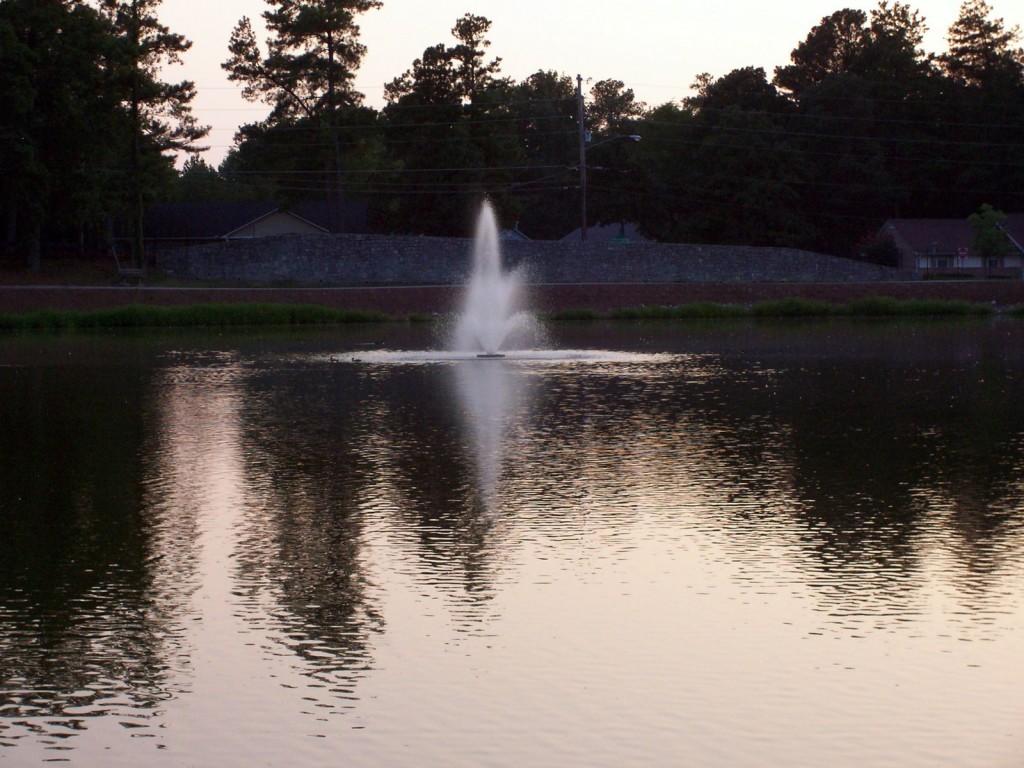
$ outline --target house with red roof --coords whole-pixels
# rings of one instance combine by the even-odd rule
[[[958,276],[1024,278],[1024,214],[1009,214],[1000,225],[1007,240],[1007,252],[1001,256],[984,257],[974,249],[975,230],[968,219],[890,219],[883,225],[880,235],[890,237],[901,254],[900,268],[929,276]]]

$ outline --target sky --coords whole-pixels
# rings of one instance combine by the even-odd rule
[[[405,72],[427,47],[440,43],[453,44],[450,28],[466,12],[484,16],[492,22],[490,55],[502,59],[501,75],[520,80],[541,69],[594,81],[619,79],[650,107],[687,97],[696,75],[705,71],[717,77],[744,66],[762,66],[770,76],[776,66],[788,64],[790,53],[822,18],[846,6],[869,10],[878,4],[839,0],[732,1],[654,0],[611,2],[604,0],[383,0],[383,7],[360,16],[361,40],[368,50],[355,79],[369,106],[382,107],[384,84]],[[212,127],[204,157],[217,166],[230,147],[237,126],[264,119],[270,107],[242,100],[239,85],[230,83],[220,65],[228,56],[227,45],[232,30],[242,16],[250,17],[261,43],[264,39],[261,14],[267,7],[262,0],[164,0],[158,11],[162,23],[194,43],[182,63],[164,71],[166,81],[192,80],[198,89],[193,112],[201,123]],[[947,30],[957,17],[961,0],[910,0],[910,5],[924,16],[929,29],[923,46],[928,53],[945,51]],[[989,0],[996,17],[1003,17],[1010,28],[1024,21],[1024,14],[1014,9],[1015,0]]]

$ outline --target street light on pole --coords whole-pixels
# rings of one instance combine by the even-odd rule
[[[614,141],[624,140],[639,141],[642,137],[637,134],[610,137],[590,146],[591,133],[585,129],[585,116],[582,84],[583,80],[582,75],[577,74],[577,107],[579,159],[580,199],[580,236],[581,242],[587,242],[587,179],[586,156],[587,150]]]

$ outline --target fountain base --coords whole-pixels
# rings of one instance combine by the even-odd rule
[[[475,356],[481,359],[498,359],[506,357],[501,353],[480,353]]]

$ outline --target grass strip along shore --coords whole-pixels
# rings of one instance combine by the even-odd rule
[[[49,309],[20,313],[0,313],[0,330],[91,330],[96,329],[238,327],[277,326],[317,326],[365,323],[391,322],[396,319],[384,313],[367,310],[347,310],[307,304],[255,303],[232,303],[228,304],[204,304],[168,307],[135,305],[95,310],[57,310]]]
[[[253,303],[231,303],[167,307],[134,305],[100,310],[44,310],[0,314],[0,331],[59,330],[287,326],[315,326],[391,322],[429,322],[434,319],[431,315],[413,314],[399,317],[369,310],[341,309],[309,304]],[[885,297],[872,297],[841,304],[796,298],[744,305],[703,302],[673,306],[646,305],[603,312],[588,310],[569,310],[544,314],[545,319],[556,322],[581,322],[601,320],[666,320],[756,318],[986,316],[997,312],[991,305],[958,300],[902,300]],[[1005,310],[1003,314],[1024,317],[1024,304]]]
[[[765,301],[747,305],[711,303],[692,303],[673,307],[655,306],[643,306],[614,310],[607,315],[613,319],[688,319],[806,317],[876,317],[985,316],[994,314],[996,310],[991,305],[960,300],[898,299],[887,297],[869,297],[845,303],[838,303],[800,298],[792,298]],[[1010,313],[1023,309],[1015,307]]]

